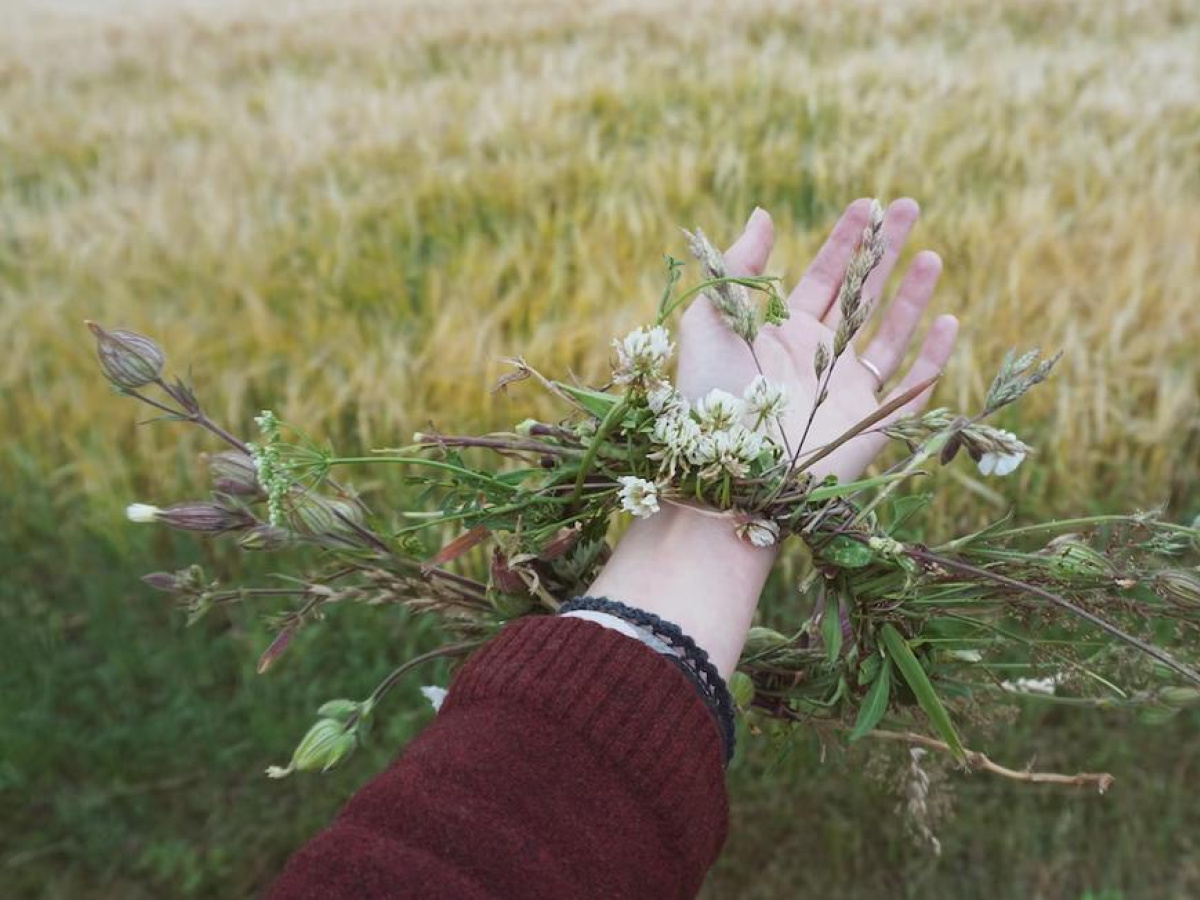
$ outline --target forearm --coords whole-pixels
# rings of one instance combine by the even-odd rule
[[[356,795],[333,826],[293,857],[273,893],[273,897],[562,897],[568,896],[693,897],[726,838],[727,809],[720,737],[710,713],[687,677],[659,654],[634,639],[583,620],[550,616],[515,621],[478,652],[456,677],[438,717],[391,768]]]
[[[731,518],[669,504],[649,518],[634,521],[589,591],[592,596],[606,597],[653,613],[677,625],[705,651],[724,679],[735,670],[762,588],[776,557],[775,549],[757,548],[737,537]]]

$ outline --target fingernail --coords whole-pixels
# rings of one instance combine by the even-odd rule
[[[756,205],[747,220],[746,227],[749,227],[755,220],[758,216],[765,215],[765,210],[759,206]]]

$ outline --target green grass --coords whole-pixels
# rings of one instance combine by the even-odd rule
[[[390,667],[437,642],[432,626],[380,609],[337,609],[263,677],[253,667],[269,636],[257,608],[217,613],[193,629],[136,575],[200,560],[226,579],[263,573],[226,551],[127,525],[120,512],[130,500],[164,502],[196,495],[204,442],[170,427],[132,428],[137,412],[97,378],[82,318],[157,335],[222,420],[241,431],[264,405],[348,451],[401,443],[429,422],[466,429],[511,423],[539,411],[530,391],[495,398],[485,391],[501,357],[522,352],[544,369],[597,377],[607,366],[607,338],[642,320],[659,295],[664,251],[682,255],[677,226],[698,224],[725,240],[757,202],[774,212],[780,239],[774,270],[794,279],[842,205],[859,194],[915,195],[927,210],[916,240],[946,258],[939,306],[963,318],[963,342],[939,391],[946,405],[973,406],[1006,348],[1034,342],[1068,351],[1059,375],[1010,421],[1040,454],[989,495],[964,465],[929,516],[934,533],[969,527],[1015,504],[1021,517],[1125,510],[1167,500],[1179,519],[1200,513],[1200,379],[1197,375],[1200,191],[1199,17],[1185,0],[1129,5],[980,0],[788,5],[650,0],[623,14],[603,5],[523,1],[502,17],[465,0],[434,4],[292,3],[293,13],[226,0],[191,18],[164,4],[88,5],[69,15],[17,0],[0,32],[0,621],[0,894],[17,897],[248,896],[430,717],[416,687],[445,673],[414,676],[390,699],[370,748],[332,776],[268,782],[261,769],[284,760],[323,699],[364,694]],[[774,748],[747,738],[731,779],[732,838],[706,889],[710,897],[1169,898],[1200,894],[1200,813],[1191,793],[1200,763],[1200,718],[1194,713],[1154,728],[1121,718],[1033,708],[986,739],[998,762],[1113,771],[1118,785],[1104,798],[951,774],[955,811],[937,830],[945,852],[936,860],[905,836],[893,774],[870,748],[842,760],[802,740],[777,768]]]

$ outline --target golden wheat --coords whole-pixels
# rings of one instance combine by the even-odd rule
[[[0,33],[0,421],[10,443],[0,474],[13,490],[43,483],[107,516],[130,498],[170,499],[187,488],[147,479],[178,454],[179,433],[130,428],[127,409],[95,374],[84,317],[158,336],[179,368],[191,363],[211,412],[242,428],[262,405],[346,448],[394,445],[430,421],[452,428],[514,422],[538,410],[532,391],[505,400],[486,393],[500,358],[520,351],[544,369],[598,377],[607,370],[608,338],[647,318],[661,288],[663,252],[685,255],[680,227],[697,225],[727,241],[756,203],[774,213],[780,239],[773,268],[794,278],[844,204],[861,195],[916,196],[926,212],[916,240],[943,253],[947,270],[937,305],[963,318],[963,341],[941,390],[949,405],[973,406],[1006,348],[1036,344],[1067,351],[1057,382],[1025,405],[1020,433],[1042,452],[999,496],[958,471],[968,489],[942,511],[960,518],[979,495],[1000,506],[1025,491],[1052,508],[1132,506],[1181,495],[1199,474],[1197,427],[1200,258],[1200,18],[1185,2],[1062,4],[937,0],[856,4],[824,2],[374,3],[260,5],[228,0],[193,11],[146,3],[52,12],[27,0],[10,7]]]

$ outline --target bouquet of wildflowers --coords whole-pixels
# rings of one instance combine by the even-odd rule
[[[407,446],[341,457],[264,410],[256,434],[242,437],[211,419],[189,384],[166,378],[162,349],[144,335],[92,325],[103,372],[120,393],[209,432],[225,447],[210,457],[212,496],[163,507],[133,503],[128,518],[231,539],[250,553],[310,547],[317,574],[273,585],[229,586],[211,581],[199,567],[145,576],[151,586],[174,595],[194,622],[219,604],[275,600],[275,636],[259,659],[263,673],[334,603],[398,604],[439,618],[447,642],[432,653],[401,663],[366,699],[330,699],[286,766],[270,768],[271,776],[335,767],[360,743],[383,698],[407,671],[435,657],[462,659],[514,617],[550,614],[586,589],[607,558],[614,519],[657,516],[664,504],[687,504],[725,518],[741,539],[761,547],[789,541],[799,558],[800,617],[790,621],[765,605],[764,624],[752,628],[730,690],[751,732],[783,739],[796,728],[812,729],[831,741],[897,741],[911,751],[910,807],[923,805],[921,754],[942,752],[967,767],[1026,781],[1109,787],[1108,773],[1059,774],[1006,768],[963,743],[959,728],[1025,696],[1094,707],[1135,707],[1160,720],[1200,701],[1196,668],[1200,574],[1191,564],[1200,531],[1165,520],[1159,511],[1018,524],[1007,520],[930,545],[912,538],[927,496],[901,490],[919,476],[969,457],[984,475],[1005,476],[1034,452],[1020,438],[987,422],[1049,376],[1056,359],[1012,352],[1002,363],[979,411],[899,414],[933,379],[916,384],[831,441],[808,447],[809,428],[790,442],[779,421],[790,400],[784,389],[760,373],[739,397],[716,388],[690,403],[670,380],[672,314],[689,299],[704,294],[752,356],[758,332],[789,315],[772,277],[735,277],[703,233],[687,237],[702,272],[694,286],[683,290],[684,263],[670,258],[656,321],[613,342],[613,372],[608,385],[591,387],[551,377],[519,357],[501,386],[525,382],[556,397],[563,414],[555,421],[524,420],[509,431],[477,435],[418,433]],[[818,388],[807,426],[829,398],[829,379],[867,318],[863,284],[884,255],[878,211],[864,232],[838,291],[839,321],[832,343],[819,345],[810,363]],[[868,433],[885,435],[904,451],[899,463],[849,483],[813,476],[814,466],[845,443]],[[397,517],[385,499],[360,497],[342,473],[361,466],[404,466],[420,486],[419,508]]]

